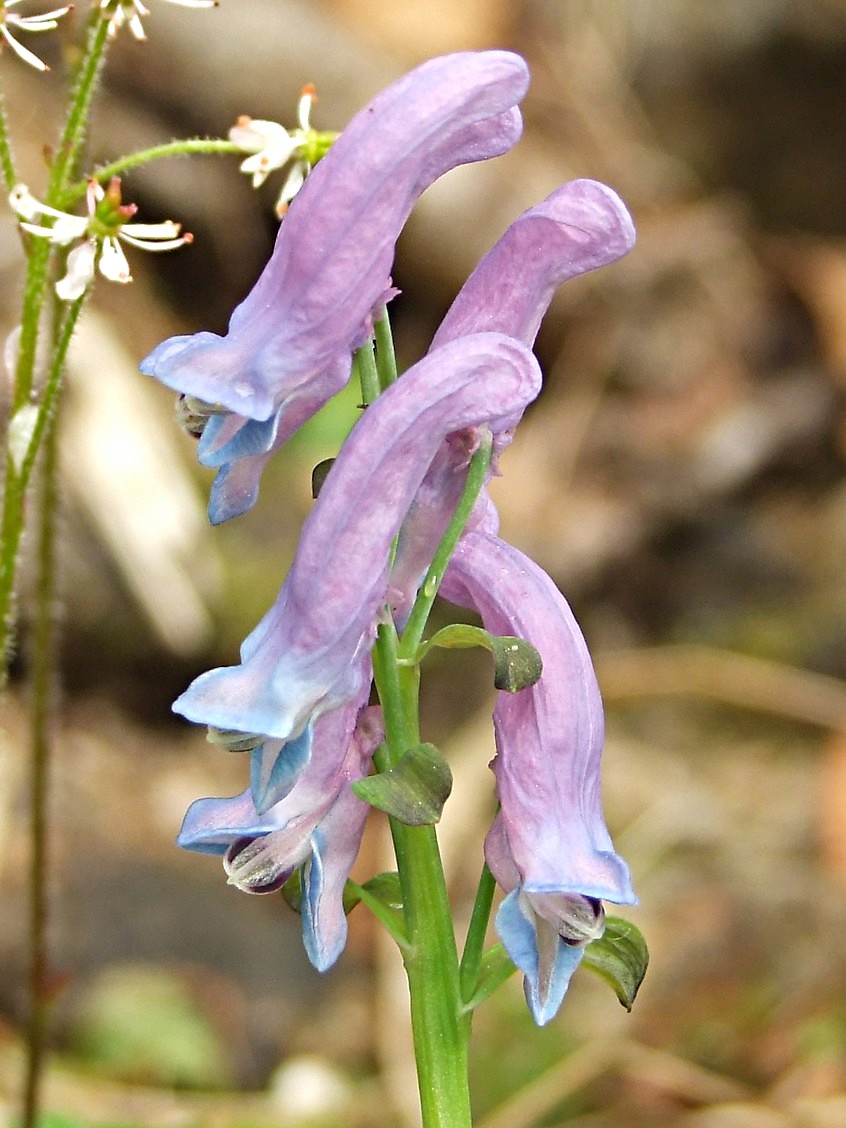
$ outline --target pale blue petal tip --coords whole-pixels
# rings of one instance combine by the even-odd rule
[[[502,902],[496,918],[496,929],[510,957],[525,977],[525,991],[527,1002],[535,1022],[540,1026],[547,1024],[556,1014],[562,1003],[573,974],[583,958],[584,949],[559,941],[551,973],[542,986],[540,980],[540,963],[535,926],[521,910],[518,889],[509,894]]]
[[[241,837],[256,837],[267,833],[270,829],[258,815],[243,821],[237,821],[237,814],[245,807],[239,798],[234,799],[205,798],[197,800],[188,808],[176,841],[180,847],[196,852],[219,855],[225,852],[234,839]]]
[[[309,862],[304,866],[301,908],[304,947],[311,963],[319,972],[324,972],[334,965],[344,948],[347,934],[347,926],[342,897],[337,897],[337,903],[329,903],[325,895],[325,871],[321,853],[322,839],[319,829],[312,838],[312,852]]]
[[[251,510],[258,499],[259,489],[260,469],[256,472],[255,477],[245,484],[245,476],[243,472],[243,464],[231,463],[219,468],[211,488],[208,509],[209,522],[213,525],[220,525]]]
[[[280,801],[291,791],[302,771],[310,761],[312,744],[313,726],[310,722],[300,736],[277,747],[279,741],[267,741],[251,753],[251,791],[256,811],[261,814]]]
[[[215,441],[219,433],[227,424],[228,418],[227,414],[211,415],[205,427],[197,448],[197,456],[200,463],[208,467],[216,468],[238,459],[268,452],[271,448],[276,434],[278,420],[276,414],[265,420],[248,419],[229,440],[216,448]]]

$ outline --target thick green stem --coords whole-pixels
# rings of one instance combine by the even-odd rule
[[[463,1017],[457,952],[447,891],[434,827],[410,827],[391,818],[391,828],[401,882],[408,948],[402,951],[409,985],[413,1037],[424,1128],[465,1128],[471,1124],[467,1071],[468,1025]],[[408,748],[419,742],[419,669],[397,665],[397,637],[392,625],[382,625],[374,651],[374,672],[385,719],[388,766],[396,763]]]

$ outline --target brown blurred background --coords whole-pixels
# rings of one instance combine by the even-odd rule
[[[422,199],[398,247],[392,315],[401,362],[419,357],[468,270],[518,213],[573,176],[605,179],[628,201],[640,236],[627,260],[561,290],[538,338],[546,385],[506,456],[496,491],[505,535],[541,562],[571,600],[594,652],[609,711],[604,798],[612,833],[633,869],[642,905],[629,913],[647,935],[654,961],[631,1016],[596,978],[581,973],[555,1024],[534,1030],[515,980],[476,1016],[474,1095],[483,1128],[577,1125],[586,1128],[825,1128],[846,1123],[846,479],[846,128],[846,2],[682,0],[225,0],[210,13],[150,0],[146,45],[123,35],[112,51],[90,143],[91,164],[179,135],[223,136],[240,113],[292,123],[301,85],[317,85],[316,127],[339,128],[379,88],[425,57],[457,49],[505,46],[522,52],[533,70],[522,143],[504,159],[454,172]],[[413,1123],[414,1087],[401,1046],[406,1021],[401,970],[360,908],[352,915],[350,943],[336,970],[320,978],[304,959],[297,920],[277,897],[248,898],[226,887],[218,864],[172,847],[184,808],[195,796],[241,791],[246,768],[169,714],[169,702],[201,669],[235,661],[238,643],[275,596],[308,506],[310,466],[335,451],[344,419],[330,411],[276,459],[255,512],[213,532],[203,522],[209,476],[173,423],[171,395],[134,372],[138,359],[167,334],[223,328],[272,247],[276,180],[254,193],[232,158],[163,161],[124,180],[144,219],[177,218],[196,235],[193,247],[164,257],[132,255],[132,287],[98,286],[70,374],[64,437],[63,722],[56,744],[52,800],[54,1047],[47,1103],[61,1125],[388,1125]],[[425,677],[426,733],[449,754],[457,777],[443,832],[459,913],[472,895],[491,807],[488,669],[453,657],[434,662]],[[15,1109],[24,1000],[26,634],[6,717],[0,795],[0,1122]],[[74,27],[40,40],[54,70],[38,77],[5,51],[0,66],[22,170],[38,196]],[[0,332],[14,326],[21,264],[10,213],[0,223]],[[359,877],[389,863],[375,818]]]

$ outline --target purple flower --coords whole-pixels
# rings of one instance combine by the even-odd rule
[[[631,216],[615,191],[597,181],[583,179],[564,184],[515,220],[494,247],[483,257],[454,300],[432,342],[432,349],[465,334],[486,331],[502,332],[531,346],[557,287],[567,280],[615,262],[634,246],[635,234]]]
[[[493,765],[501,810],[486,840],[486,856],[492,872],[507,894],[497,916],[497,927],[508,953],[525,975],[527,999],[535,1020],[542,1025],[556,1014],[586,942],[603,932],[602,902],[635,903],[628,867],[614,850],[600,807],[600,764],[604,733],[602,704],[587,646],[569,607],[549,577],[521,552],[488,533],[470,532],[462,540],[446,572],[441,591],[448,600],[476,610],[491,633],[525,638],[540,652],[544,670],[537,684],[515,693],[499,692],[494,712],[497,752]]]
[[[261,734],[266,740],[255,759],[260,765],[253,780],[253,800],[262,812],[284,795],[308,759],[313,723],[319,716],[356,697],[361,689],[378,620],[388,597],[391,546],[429,466],[448,435],[485,424],[495,435],[516,425],[525,407],[539,392],[540,374],[535,358],[523,345],[499,334],[485,333],[460,338],[429,354],[369,406],[346,441],[303,528],[296,556],[275,604],[242,645],[240,666],[213,670],[199,677],[174,704],[174,709],[192,721],[239,732]],[[428,547],[430,558],[438,545],[435,540]]]
[[[478,264],[452,304],[433,340],[431,350],[471,332],[499,331],[531,347],[557,287],[567,280],[618,260],[633,247],[635,233],[631,218],[620,198],[607,186],[592,180],[577,180],[561,186],[539,204],[522,214]],[[408,607],[429,562],[425,547],[441,538],[463,488],[463,477],[456,471],[463,466],[463,451],[454,441],[440,450],[423,483],[403,528],[392,579],[399,607]],[[468,525],[468,530],[483,524],[488,531],[496,531],[497,514],[484,490]],[[511,440],[511,434],[504,430],[498,437],[496,457]],[[496,474],[497,457],[493,459],[490,474]],[[472,436],[463,436],[463,444],[472,443]]]
[[[368,774],[372,755],[383,738],[380,709],[374,707],[361,710],[358,700],[323,716],[314,728],[314,756],[286,797],[262,814],[256,811],[249,791],[230,799],[206,798],[193,802],[185,817],[177,844],[199,852],[222,854],[229,883],[248,893],[276,892],[297,869],[301,873],[303,937],[309,959],[320,972],[329,968],[339,956],[346,939],[347,928],[343,905],[344,886],[356,857],[369,807],[355,796],[350,784]]]
[[[307,179],[282,223],[272,257],[250,294],[233,313],[226,336],[205,332],[165,340],[142,362],[141,369],[178,391],[227,410],[211,417],[200,442],[200,461],[225,468],[240,458],[252,458],[249,487],[242,473],[230,496],[226,488],[219,489],[211,518],[221,521],[251,503],[262,464],[255,458],[281,443],[309,415],[336,393],[349,377],[352,352],[369,337],[373,310],[390,295],[390,273],[396,240],[418,196],[443,173],[463,163],[491,158],[509,150],[519,138],[522,120],[516,107],[528,85],[527,67],[521,57],[501,50],[447,55],[423,64],[383,91],[355,117]]]

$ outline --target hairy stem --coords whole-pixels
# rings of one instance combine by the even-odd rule
[[[51,415],[43,446],[38,534],[36,613],[34,640],[30,752],[30,818],[29,925],[29,1015],[26,1044],[26,1068],[22,1128],[35,1128],[39,1115],[41,1084],[44,1064],[49,1003],[48,984],[48,871],[49,823],[48,814],[51,744],[55,698],[56,654],[56,620],[55,616],[57,475],[58,451],[56,417]]]

